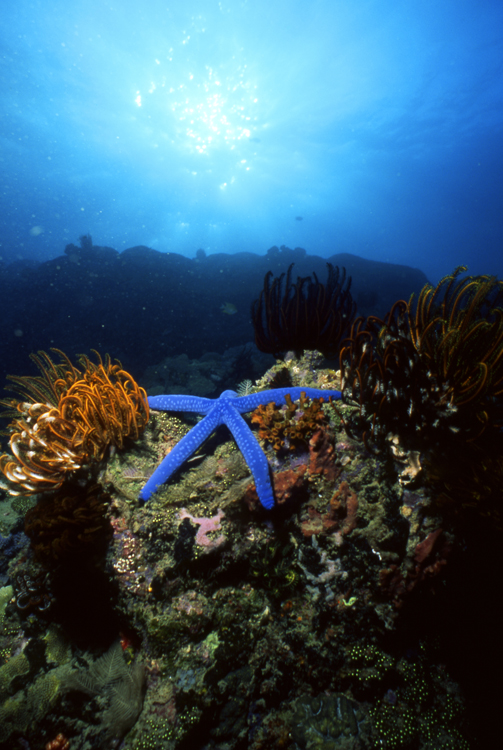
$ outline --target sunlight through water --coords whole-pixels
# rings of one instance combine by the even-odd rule
[[[246,64],[240,64],[231,60],[232,64],[219,66],[219,70],[208,64],[199,69],[181,71],[179,66],[173,64],[172,48],[165,61],[154,60],[158,70],[144,91],[136,90],[134,102],[142,110],[154,137],[165,138],[168,132],[171,141],[174,132],[179,145],[195,153],[206,154],[224,147],[233,150],[240,141],[250,139],[257,122],[257,84],[249,78]]]

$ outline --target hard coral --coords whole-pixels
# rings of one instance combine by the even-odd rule
[[[0,456],[0,469],[8,481],[0,484],[12,495],[29,494],[59,488],[68,475],[90,461],[103,459],[106,449],[111,445],[122,448],[127,438],[138,439],[148,421],[149,411],[146,393],[122,367],[119,362],[112,364],[108,354],[104,363],[98,353],[97,365],[84,355],[79,356],[80,370],[59,350],[53,349],[61,358],[61,364],[55,364],[45,351],[31,357],[41,372],[41,376],[9,377],[14,385],[10,386],[23,397],[22,401],[11,399],[0,402],[8,408],[7,415],[13,418],[7,429],[12,456],[7,454]]]

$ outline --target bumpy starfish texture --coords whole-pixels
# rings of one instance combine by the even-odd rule
[[[151,496],[211,434],[220,425],[225,424],[230,430],[252,473],[260,502],[267,509],[274,507],[274,494],[271,482],[269,465],[265,454],[251,429],[241,415],[263,405],[273,403],[278,406],[285,405],[285,396],[289,395],[292,400],[297,400],[303,392],[309,398],[341,398],[341,392],[299,387],[291,387],[264,391],[240,397],[235,391],[229,390],[223,392],[218,399],[181,395],[161,395],[148,398],[149,408],[155,410],[168,411],[194,412],[204,416],[164,459],[144,486],[140,494],[140,500],[147,501]]]

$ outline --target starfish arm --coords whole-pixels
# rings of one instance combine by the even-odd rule
[[[176,411],[195,412],[201,414],[207,414],[215,406],[215,400],[202,397],[183,395],[173,395],[161,395],[148,397],[149,407],[154,410],[165,411]]]
[[[143,488],[139,498],[145,502],[184,462],[220,424],[225,423],[232,433],[250,469],[254,479],[258,496],[263,506],[268,509],[274,507],[274,495],[267,458],[249,427],[240,414],[272,402],[278,406],[284,405],[286,396],[290,396],[292,400],[297,400],[303,392],[309,398],[341,398],[340,391],[298,387],[267,390],[240,398],[235,391],[226,391],[217,399],[175,394],[149,397],[148,402],[152,410],[196,412],[205,416],[172,450],[155,471]]]
[[[146,502],[158,488],[169,479],[172,474],[178,469],[191,454],[195,452],[198,448],[222,422],[221,421],[219,412],[215,411],[214,413],[210,413],[194,426],[173,448],[157,468],[142,489],[140,493],[140,499]]]
[[[330,396],[335,399],[341,399],[341,392],[334,390],[326,390],[303,387],[291,387],[287,388],[273,389],[250,394],[239,398],[234,401],[236,408],[242,413],[250,411],[256,408],[260,405],[264,405],[272,402],[278,406],[285,406],[285,396],[289,395],[293,401],[298,399],[303,391],[308,398],[323,398],[328,400]]]
[[[269,465],[265,454],[245,420],[233,406],[229,404],[223,411],[223,420],[231,432],[253,476],[258,497],[262,505],[267,509],[271,509],[274,505],[274,494],[271,482]]]

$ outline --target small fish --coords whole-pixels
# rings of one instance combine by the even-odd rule
[[[303,217],[301,216],[296,216],[295,219],[297,221],[302,221],[303,219]]]
[[[220,308],[222,312],[228,315],[233,315],[237,313],[237,309],[235,305],[231,303],[227,302],[221,305]]]

